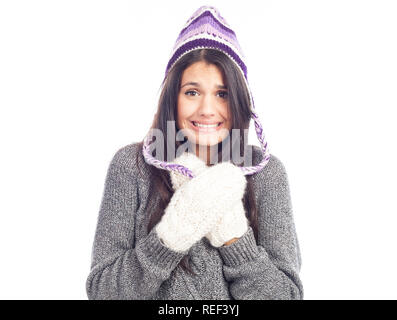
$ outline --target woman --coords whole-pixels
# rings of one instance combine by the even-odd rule
[[[187,22],[177,40],[167,67],[157,112],[151,129],[156,129],[156,142],[148,134],[143,141],[125,146],[116,152],[109,166],[93,245],[91,269],[86,284],[88,299],[303,299],[303,287],[299,276],[301,257],[293,219],[287,174],[281,161],[269,153],[253,103],[247,80],[245,63],[234,32],[214,7],[204,6],[199,8]],[[256,131],[262,147],[247,145],[245,139],[251,117],[255,120]],[[237,129],[238,133],[236,140],[231,132]],[[149,149],[156,145],[154,157]],[[173,135],[169,124],[178,134]]]

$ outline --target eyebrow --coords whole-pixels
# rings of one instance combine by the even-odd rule
[[[181,86],[181,90],[184,86],[191,85],[195,86],[200,87],[200,84],[196,82],[189,82],[185,83],[185,84]],[[219,89],[227,89],[227,86],[221,85],[220,86],[219,84],[215,86]]]

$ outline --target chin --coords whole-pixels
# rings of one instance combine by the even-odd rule
[[[210,147],[210,146],[214,146],[220,143],[222,141],[214,140],[210,140],[204,139],[204,141],[199,141],[198,145],[205,147],[205,146]]]
[[[224,140],[227,136],[229,132],[225,130],[222,132],[220,132],[212,134],[198,134],[190,130],[186,130],[187,136],[191,143],[202,146],[213,146],[218,144]]]

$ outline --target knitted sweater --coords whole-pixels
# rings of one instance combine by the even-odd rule
[[[159,201],[148,197],[150,185],[148,166],[141,155],[139,159],[141,168],[140,172],[135,163],[136,152],[142,153],[136,142],[121,148],[116,152],[108,168],[103,195],[98,217],[91,258],[91,268],[86,283],[87,296],[91,300],[104,299],[108,300],[119,299],[169,300],[210,299],[228,300],[259,299],[303,299],[303,288],[299,275],[301,264],[301,256],[293,218],[288,180],[284,165],[273,154],[263,170],[253,176],[254,193],[258,212],[258,242],[257,244],[251,226],[241,238],[229,245],[216,248],[211,246],[207,238],[203,238],[191,247],[188,253],[190,265],[196,275],[184,271],[178,264],[185,254],[173,251],[162,244],[153,227],[149,234],[147,228],[149,215],[146,210],[149,201]],[[254,165],[260,162],[262,155],[259,147],[252,145],[252,161]]]

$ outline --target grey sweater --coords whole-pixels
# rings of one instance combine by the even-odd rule
[[[149,173],[146,162],[140,157],[142,172],[138,170],[135,161],[136,152],[141,152],[136,142],[118,149],[111,161],[107,173],[102,200],[100,207],[91,257],[91,268],[86,283],[87,296],[91,300],[104,299],[108,300],[141,299],[147,300],[206,299],[232,300],[255,299],[303,299],[303,288],[299,275],[301,264],[301,256],[294,223],[288,180],[285,168],[281,161],[273,155],[263,170],[253,176],[254,191],[258,212],[258,244],[256,242],[251,226],[243,236],[229,246],[212,247],[207,239],[203,238],[189,249],[190,264],[196,276],[184,271],[178,264],[185,253],[174,252],[163,245],[153,228],[149,234],[146,229],[149,216],[146,210],[148,202],[157,200],[148,198],[149,185]],[[259,163],[262,156],[259,147],[251,145],[253,165]]]

